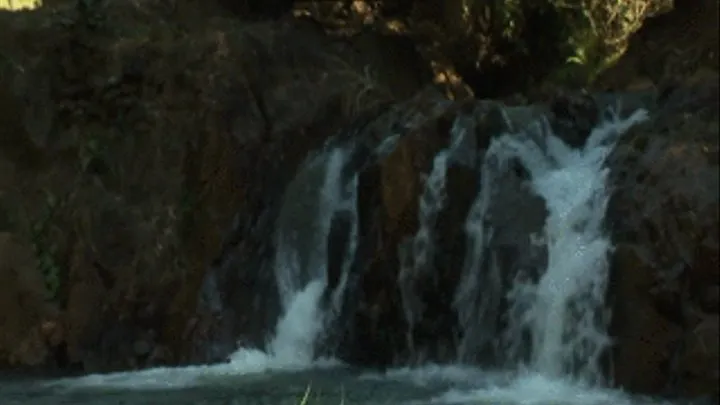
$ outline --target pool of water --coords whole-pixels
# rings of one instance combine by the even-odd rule
[[[549,379],[536,375],[528,375],[520,377],[486,373],[476,369],[453,366],[427,366],[416,369],[397,369],[382,373],[372,373],[354,369],[338,367],[311,370],[273,371],[239,374],[212,368],[161,369],[56,380],[18,379],[0,381],[0,404],[7,405],[186,405],[298,405],[308,391],[307,405],[455,405],[670,405],[670,402],[628,396],[619,391],[590,389],[562,381]]]
[[[321,371],[266,373],[251,375],[198,377],[194,383],[184,387],[170,380],[164,385],[156,380],[151,384],[139,381],[135,385],[131,380],[103,382],[99,377],[94,383],[89,380],[81,381],[76,385],[69,382],[58,384],[38,380],[32,381],[18,381],[2,384],[0,391],[0,402],[4,405],[48,405],[52,404],[95,405],[125,404],[144,405],[288,405],[300,403],[305,393],[309,391],[308,404],[366,404],[385,405],[406,403],[432,396],[434,391],[431,387],[423,388],[410,383],[401,383],[379,379],[365,378],[351,371],[338,369]]]

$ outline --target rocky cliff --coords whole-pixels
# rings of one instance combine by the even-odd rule
[[[611,371],[617,383],[638,392],[717,396],[718,328],[718,170],[717,1],[678,2],[672,12],[664,2],[635,2],[624,25],[605,18],[612,10],[588,7],[583,17],[548,0],[526,8],[498,7],[499,2],[476,2],[470,13],[461,13],[464,2],[387,2],[378,8],[364,1],[325,10],[324,5],[276,1],[259,10],[233,6],[234,2],[114,1],[56,1],[34,11],[0,12],[0,342],[0,364],[20,368],[58,369],[64,372],[109,370],[217,360],[229,352],[238,338],[257,344],[277,314],[273,280],[257,271],[271,253],[266,238],[283,191],[307,155],[340,132],[359,131],[373,144],[384,133],[401,130],[405,135],[390,154],[364,168],[360,177],[360,227],[364,273],[357,280],[357,303],[339,335],[347,344],[342,356],[357,363],[382,366],[423,356],[447,360],[455,326],[450,293],[458,281],[464,247],[463,224],[476,193],[477,172],[459,164],[447,172],[447,204],[431,226],[443,238],[432,266],[443,269],[407,280],[425,313],[409,333],[397,283],[403,264],[397,249],[417,232],[421,187],[437,153],[451,142],[451,125],[459,116],[475,122],[472,147],[481,151],[506,124],[500,110],[514,107],[516,126],[545,115],[552,118],[557,131],[592,125],[606,93],[582,94],[560,88],[583,84],[595,91],[637,92],[623,98],[651,110],[651,119],[625,136],[610,159],[615,192],[609,206],[609,226],[617,245],[613,257],[611,299],[615,315],[611,330],[615,340]],[[507,185],[493,209],[500,233],[495,240],[509,273],[494,282],[502,289],[522,264],[543,259],[525,237],[541,228],[546,208],[527,189],[521,169],[501,180]],[[525,213],[521,222],[507,210]]]

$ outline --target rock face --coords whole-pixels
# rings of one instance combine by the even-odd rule
[[[85,8],[83,2],[20,14],[0,13],[0,224],[4,250],[9,243],[39,263],[36,267],[19,255],[6,264],[2,256],[3,300],[23,294],[22,306],[2,305],[3,338],[0,342],[0,361],[89,371],[130,368],[192,360],[191,340],[202,342],[204,312],[196,318],[196,302],[208,267],[235,244],[231,230],[235,215],[237,229],[259,229],[268,200],[276,197],[307,153],[320,145],[343,124],[386,101],[411,94],[429,77],[429,72],[397,64],[391,73],[378,73],[366,67],[375,57],[355,50],[345,41],[332,41],[312,27],[291,20],[275,23],[238,24],[235,20],[213,17],[200,24],[190,12],[187,20],[163,3],[102,2]],[[253,285],[244,290],[229,276],[218,281],[237,297],[255,297]],[[263,254],[249,239],[240,248]]]
[[[618,383],[633,391],[679,395],[706,395],[718,398],[717,300],[718,282],[718,43],[718,1],[675,1],[675,11],[650,20],[632,39],[627,54],[601,77],[596,86],[616,90],[655,88],[660,95],[653,120],[629,133],[613,155],[617,192],[611,203],[609,215],[617,247],[612,283],[614,318],[612,330],[616,338],[613,356],[615,378]]]
[[[482,183],[479,169],[482,153],[490,144],[491,138],[509,129],[497,102],[472,102],[449,104],[435,114],[414,110],[418,103],[403,105],[422,123],[402,135],[392,152],[361,173],[359,201],[360,235],[363,247],[358,289],[353,300],[359,302],[347,323],[340,355],[355,363],[377,366],[412,363],[424,360],[453,361],[457,358],[457,343],[459,327],[455,305],[455,291],[461,279],[470,243],[467,232],[468,220]],[[529,245],[530,234],[541,229],[545,215],[543,200],[532,194],[524,183],[526,173],[507,171],[497,181],[503,185],[491,201],[489,225],[498,229],[490,250],[499,252],[498,259],[507,269],[501,279],[484,281],[503,291],[521,266],[539,263]],[[475,346],[467,351],[482,353],[480,358],[466,359],[498,364],[502,357],[492,353],[492,332],[483,336],[475,336],[469,340]],[[473,320],[486,323],[486,331],[501,329],[504,299],[490,304],[487,313],[469,313]],[[531,107],[522,107],[509,119],[520,128],[534,118]],[[509,214],[518,210],[528,214],[520,218]]]
[[[403,134],[392,152],[362,173],[359,180],[359,234],[363,241],[362,255],[368,258],[362,266],[357,299],[361,304],[356,309],[347,334],[341,341],[350,342],[345,356],[361,364],[384,365],[395,361],[402,362],[417,354],[416,350],[436,351],[451,348],[451,334],[437,334],[438,330],[453,331],[454,323],[450,308],[452,297],[450,292],[458,277],[459,266],[452,266],[453,260],[430,254],[424,263],[415,262],[413,240],[421,225],[420,200],[426,198],[429,205],[442,204],[423,194],[436,157],[442,150],[450,147],[453,135],[452,126],[458,110],[457,106],[435,115],[422,110],[414,112],[421,117],[420,125]],[[438,242],[437,228],[443,219],[450,232],[442,237],[462,232],[463,217],[473,199],[477,180],[472,169],[449,163],[446,187],[453,187],[446,195],[459,205],[441,207],[437,216],[429,219],[429,240],[421,242],[432,246]],[[425,313],[420,324],[408,325],[406,311],[417,311],[419,315]],[[462,260],[462,237],[448,240],[461,243],[460,250],[454,258]],[[403,288],[410,290],[412,297],[401,293]],[[432,303],[424,300],[430,295],[435,295]]]
[[[361,30],[371,25],[374,29],[406,32],[413,38],[437,73],[436,82],[447,86],[458,99],[470,93],[480,98],[495,98],[518,92],[524,93],[530,88],[542,83],[550,76],[567,84],[585,86],[623,52],[631,36],[648,18],[664,14],[674,6],[672,0],[633,0],[621,3],[601,3],[583,0],[570,4],[556,0],[539,0],[528,3],[510,1],[466,0],[390,0],[379,2],[360,0],[342,3],[299,1],[295,7],[298,12],[311,15],[330,29],[344,32]]]
[[[1,301],[3,310],[0,319],[3,325],[0,337],[0,356],[13,365],[42,363],[43,359],[49,354],[45,339],[49,337],[50,328],[56,327],[49,318],[49,309],[45,302],[45,288],[42,275],[37,271],[38,266],[31,245],[20,240],[11,234],[4,232],[0,234],[0,255],[3,259],[0,269],[0,282],[5,286],[12,286],[12,289],[2,294]]]
[[[502,185],[490,200],[486,222],[495,232],[479,276],[490,293],[464,305],[471,310],[458,317],[456,290],[461,284],[471,246],[466,227],[484,181],[480,165],[493,136],[546,117],[556,133],[572,146],[582,145],[611,94],[544,93],[537,105],[505,106],[493,101],[451,101],[425,85],[455,80],[437,69],[438,61],[415,50],[440,37],[442,50],[476,94],[504,96],[542,81],[565,60],[568,49],[554,49],[569,21],[552,0],[516,9],[498,7],[501,2],[477,1],[465,16],[465,2],[383,2],[381,14],[414,25],[407,36],[370,31],[344,38],[328,37],[323,26],[287,16],[292,1],[272,1],[259,10],[225,0],[204,8],[192,2],[58,2],[49,9],[15,15],[0,13],[0,365],[33,366],[83,372],[222,360],[238,344],[261,346],[280,314],[272,269],[272,236],[283,193],[308,155],[329,142],[355,141],[360,145],[348,168],[358,173],[359,245],[345,311],[328,343],[342,343],[327,349],[356,364],[379,366],[461,358],[465,361],[499,365],[524,357],[493,344],[506,323],[506,292],[516,277],[536,277],[547,261],[545,249],[533,241],[547,215],[543,201],[529,190],[525,170],[513,163],[494,180]],[[610,158],[615,189],[607,220],[615,242],[610,297],[614,312],[613,377],[618,384],[637,392],[718,396],[718,96],[717,71],[707,81],[663,88],[648,122],[625,136]],[[341,235],[329,241],[331,263],[346,242]],[[381,155],[371,152],[395,135],[394,146]],[[629,94],[634,104],[647,106],[644,94]],[[461,333],[463,321],[483,326]],[[229,8],[247,21],[221,16]],[[634,15],[639,22],[660,7]],[[610,50],[599,47],[596,56],[604,60]],[[704,11],[718,2],[702,2]],[[268,17],[274,22],[247,22]]]
[[[655,86],[662,87],[667,81],[686,82],[692,77],[705,70],[717,72],[720,67],[720,61],[717,50],[720,46],[720,38],[717,15],[720,11],[718,2],[710,0],[697,1],[689,0],[676,0],[673,11],[650,19],[644,25],[631,39],[627,51],[619,61],[600,75],[594,87],[615,90],[633,88],[640,89]]]
[[[720,180],[718,162],[718,76],[703,82],[682,85],[643,105],[650,110],[650,120],[625,134],[609,159],[614,190],[607,218],[615,246],[609,295],[614,318],[610,331],[614,341],[611,375],[616,384],[636,392],[694,397],[706,395],[718,397],[718,274]],[[493,111],[482,103],[457,103],[449,106],[438,116],[425,115],[425,123],[401,137],[394,151],[361,175],[360,202],[361,232],[367,259],[359,283],[358,302],[342,354],[352,362],[384,366],[421,359],[451,360],[457,355],[458,321],[453,301],[464,259],[468,252],[466,222],[480,182],[476,165],[450,159],[444,186],[445,203],[430,226],[431,258],[418,264],[417,254],[405,257],[402,249],[410,249],[422,226],[422,204],[427,204],[426,187],[438,154],[452,142],[452,121],[472,116],[475,146],[463,145],[482,153],[492,136],[506,129],[492,119]],[[523,186],[524,174],[520,169],[502,179],[503,192],[494,196],[490,226],[497,231],[489,250],[495,253],[503,272],[500,279],[485,278],[483,283],[495,283],[492,292],[507,291],[519,268],[544,265],[541,251],[533,254],[528,236],[541,230],[546,214],[542,202]],[[563,129],[590,127],[600,108],[608,105],[604,95],[587,98],[560,94],[543,112],[566,142],[583,144],[577,133],[563,133]],[[472,338],[478,357],[467,360],[489,364],[507,361],[479,335]],[[496,340],[502,328],[503,299],[496,300],[489,317],[475,315]],[[623,95],[626,104],[647,98],[644,93]],[[535,117],[527,106],[520,114],[509,108],[507,116]],[[562,105],[586,106],[582,108],[561,109]]]
[[[719,225],[718,108],[718,82],[716,76],[698,84],[681,86],[662,98],[652,120],[627,134],[612,157],[617,189],[610,205],[610,219],[617,248],[613,272],[614,334],[615,338],[614,368],[616,381],[630,390],[651,393],[662,392],[692,396],[704,394],[718,396],[718,318],[717,295],[719,279]]]

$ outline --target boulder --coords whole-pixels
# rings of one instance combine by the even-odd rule
[[[615,188],[608,215],[616,248],[614,260],[611,292],[613,296],[614,320],[612,330],[615,337],[614,367],[616,383],[633,391],[651,393],[663,392],[686,395],[704,394],[717,396],[717,352],[709,342],[718,340],[717,329],[711,321],[719,315],[714,301],[719,282],[719,225],[718,108],[718,79],[716,75],[706,81],[681,85],[661,96],[648,122],[633,129],[624,136],[610,158]]]

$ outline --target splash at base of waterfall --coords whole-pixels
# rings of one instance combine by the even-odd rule
[[[458,365],[439,365],[429,364],[421,367],[390,369],[383,373],[369,373],[344,367],[335,369],[333,361],[319,361],[310,369],[301,369],[256,350],[240,350],[235,364],[179,368],[164,368],[102,376],[89,376],[54,384],[46,395],[56,401],[64,396],[74,405],[103,405],[123,399],[130,403],[141,405],[149,404],[186,405],[202,403],[208,405],[250,404],[297,405],[308,386],[318,395],[310,402],[314,405],[337,405],[343,403],[350,405],[696,405],[691,403],[672,402],[630,395],[618,390],[593,388],[571,381],[534,374],[513,375],[500,372],[488,372],[478,368]],[[44,405],[57,402],[35,402],[39,383],[22,389],[28,398],[17,404],[32,405]],[[0,383],[0,400],[5,399],[2,392],[8,388]],[[52,388],[72,388],[59,391]]]
[[[182,367],[162,367],[143,370],[105,374],[95,374],[74,378],[61,379],[49,382],[46,386],[78,389],[95,387],[100,388],[130,388],[138,390],[148,390],[197,387],[222,379],[272,372],[295,372],[312,369],[322,369],[342,366],[341,362],[332,358],[314,357],[312,347],[321,326],[318,304],[324,289],[324,284],[320,281],[313,281],[291,299],[288,310],[280,320],[276,328],[277,332],[266,350],[242,347],[230,355],[227,362],[218,364]]]
[[[323,337],[324,330],[339,313],[356,244],[357,175],[345,180],[342,174],[351,152],[349,148],[336,147],[310,157],[287,188],[276,224],[274,270],[282,306],[282,310],[274,332],[264,350],[241,347],[229,356],[226,363],[178,368],[155,368],[138,371],[91,375],[53,382],[49,385],[72,387],[104,386],[154,389],[159,388],[199,386],[211,379],[269,372],[287,372],[339,366],[338,360],[316,356],[316,346]],[[347,212],[354,222],[348,231],[350,235],[346,255],[340,264],[341,280],[332,292],[334,304],[328,309],[321,301],[328,287],[329,256],[328,245],[335,213]]]
[[[583,385],[569,379],[552,378],[539,374],[527,374],[516,378],[504,385],[492,385],[482,388],[466,390],[454,389],[432,399],[426,403],[447,405],[468,404],[519,405],[663,405],[667,405],[671,403],[646,398],[632,397],[621,391],[616,390],[596,388]]]
[[[547,265],[536,282],[529,277],[517,277],[507,295],[509,307],[507,327],[502,333],[484,337],[485,341],[502,340],[498,347],[510,348],[509,353],[521,352],[520,346],[528,346],[529,358],[505,358],[517,369],[531,371],[548,378],[579,380],[584,384],[601,385],[604,377],[601,361],[612,340],[607,336],[608,312],[605,299],[609,271],[608,256],[612,246],[604,228],[605,213],[610,195],[607,183],[608,169],[603,165],[619,137],[631,127],[647,119],[647,112],[640,109],[624,120],[615,115],[593,128],[583,148],[573,149],[555,136],[548,124],[541,122],[518,133],[501,135],[493,139],[484,157],[482,189],[468,218],[467,229],[472,248],[468,252],[463,276],[465,281],[459,284],[455,304],[465,333],[460,348],[460,358],[466,357],[463,348],[472,347],[473,339],[482,334],[483,318],[476,314],[497,315],[499,295],[496,284],[479,283],[478,273],[490,272],[496,275],[503,270],[495,266],[483,267],[480,259],[488,249],[487,240],[493,235],[485,226],[491,190],[499,186],[494,179],[507,170],[512,159],[517,161],[529,172],[529,188],[545,201],[548,213],[541,241],[547,251]],[[485,296],[496,297],[494,301],[480,300]]]
[[[391,369],[383,373],[368,373],[361,376],[362,380],[393,381],[400,383],[409,383],[419,387],[448,385],[453,387],[428,399],[405,402],[408,405],[586,405],[670,405],[679,403],[646,397],[629,395],[621,390],[593,387],[568,379],[550,377],[535,373],[513,373],[498,371],[493,372],[463,365],[441,365],[431,364],[420,367]]]

